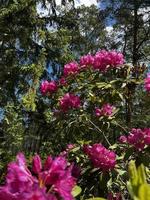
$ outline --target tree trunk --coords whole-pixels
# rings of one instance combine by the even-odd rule
[[[134,8],[133,12],[134,14],[133,29],[133,53],[132,57],[133,55],[132,60],[133,66],[137,67],[138,57],[138,51],[137,47],[138,39],[138,6],[136,0],[134,0]]]
[[[132,59],[132,63],[135,68],[135,73],[136,71],[135,77],[138,77],[138,47],[137,49],[138,43],[138,10],[139,6],[138,5],[137,0],[134,0],[134,6],[133,4],[134,8],[133,13],[134,17],[133,22],[133,46]],[[126,102],[126,120],[128,128],[131,128],[132,114],[132,87],[130,85],[126,88],[128,88],[128,92]]]

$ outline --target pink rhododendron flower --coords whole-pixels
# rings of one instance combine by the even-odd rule
[[[95,114],[97,117],[104,116],[111,116],[113,113],[113,109],[114,111],[115,107],[109,104],[104,104],[101,108],[100,110],[100,108],[96,108],[95,110]]]
[[[40,155],[37,155],[33,157],[32,164],[32,170],[35,174],[39,174],[40,170],[41,172],[42,166],[41,160],[39,156]]]
[[[41,83],[40,90],[43,95],[46,95],[48,91],[48,87],[49,83],[46,79],[46,81],[44,81]]]
[[[94,57],[92,55],[88,54],[89,55],[82,56],[80,59],[80,66],[83,67],[84,65],[84,67],[93,65],[94,61]]]
[[[106,71],[107,69],[107,67],[111,67],[113,68],[123,64],[124,62],[124,58],[122,54],[120,53],[118,53],[114,51],[107,51],[103,50],[98,52],[97,52],[94,58],[94,63],[93,65],[95,69],[98,69],[102,71]]]
[[[150,128],[141,129],[137,129],[133,128],[130,133],[127,139],[128,143],[132,145],[138,150],[142,150],[144,149],[146,145],[150,145]]]
[[[64,157],[67,157],[68,155],[68,151],[65,150],[60,153],[60,155]]]
[[[122,53],[119,53],[115,51],[112,51],[108,52],[109,61],[109,65],[112,67],[116,67],[116,66],[124,64],[124,57]]]
[[[114,195],[111,193],[109,193],[107,197],[107,200],[122,200],[122,198],[121,193],[117,193]]]
[[[70,150],[74,148],[75,148],[76,145],[74,144],[68,144],[67,147],[68,150]]]
[[[53,160],[51,156],[48,156],[46,160],[45,161],[44,166],[44,170],[49,170],[51,166]]]
[[[127,137],[123,135],[121,136],[120,136],[118,140],[119,140],[120,144],[121,142],[122,144],[127,142]]]
[[[65,65],[64,68],[63,72],[64,76],[73,75],[73,74],[77,74],[79,70],[79,66],[78,65],[76,62],[72,62],[70,63]]]
[[[149,92],[150,92],[150,74],[148,74],[144,81],[145,85],[144,86],[146,91]]]
[[[17,156],[17,158],[16,162],[11,162],[8,166],[8,172],[6,176],[6,182],[9,189],[14,193],[17,191],[21,192],[25,190],[29,190],[32,185],[33,182],[36,182],[36,180],[32,175],[31,173],[26,166],[26,163],[24,155],[21,153],[20,152]]]
[[[6,185],[0,187],[0,199],[3,200],[55,200],[60,199],[69,200],[73,200],[73,197],[71,193],[73,188],[76,183],[76,179],[72,175],[72,166],[68,166],[67,160],[63,156],[59,156],[54,159],[53,160],[50,156],[46,159],[43,170],[42,168],[40,156],[36,155],[33,159],[33,164],[32,169],[38,176],[33,176],[27,167],[23,154],[18,154],[16,162],[13,162],[8,165],[8,172],[6,178]]]
[[[58,157],[56,157],[51,164],[50,170],[46,171],[42,171],[40,174],[41,179],[43,180],[46,186],[51,186],[53,187],[53,191],[57,192],[59,195],[61,197],[66,200],[70,200],[73,199],[71,192],[75,184],[75,180],[73,176],[71,175],[71,171],[69,167],[67,167],[67,161],[64,157],[60,156]]]
[[[60,100],[60,105],[61,109],[65,112],[67,111],[71,108],[79,108],[80,106],[80,98],[79,97],[69,93],[66,93]]]
[[[111,170],[115,167],[116,161],[116,154],[114,152],[107,149],[101,144],[93,144],[95,145],[90,146],[92,145],[85,145],[84,148],[84,152],[88,155],[92,162],[94,166],[94,167],[99,168],[103,171],[107,171]]]
[[[68,156],[68,155],[71,149],[72,150],[74,147],[75,149],[75,144],[68,144],[66,149],[59,154],[62,156]]]
[[[48,92],[53,93],[57,91],[57,85],[55,81],[50,81],[52,82],[49,82],[48,88]]]
[[[59,84],[62,86],[66,86],[67,84],[67,82],[65,78],[63,77],[62,76],[59,80]]]
[[[59,193],[57,194],[60,194],[61,198],[66,200],[70,200],[73,199],[72,195],[71,193],[73,188],[75,184],[74,180],[72,176],[71,171],[67,171],[63,174],[63,178],[62,178],[58,181],[56,182],[55,187],[55,191]]]
[[[25,193],[27,192],[25,192],[19,195],[21,196],[18,198],[17,199],[19,200],[20,197],[20,199],[21,200],[54,200],[52,199],[57,200],[55,196],[47,195],[46,194],[44,190],[37,188],[32,188],[34,189],[30,192]]]
[[[49,93],[53,93],[57,91],[58,88],[56,82],[54,81],[49,82],[47,81],[43,81],[40,88],[42,94],[45,95],[49,92]]]
[[[99,108],[95,108],[95,114],[97,117],[101,116],[101,109]]]

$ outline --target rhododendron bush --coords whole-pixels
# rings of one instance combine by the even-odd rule
[[[148,85],[149,75],[146,77],[139,69],[138,78],[133,67],[126,65],[123,55],[121,53],[114,51],[109,51],[101,50],[94,55],[90,54],[82,56],[78,61],[72,61],[64,66],[61,77],[57,80],[43,80],[40,87],[40,91],[44,102],[46,106],[45,108],[46,120],[50,122],[53,132],[50,139],[54,138],[53,145],[56,140],[56,148],[59,139],[60,149],[69,143],[75,142],[81,140],[91,140],[95,142],[99,141],[106,145],[114,143],[121,133],[128,132],[130,128],[134,128],[138,122],[132,116],[136,114],[132,107],[135,106],[138,98],[137,93],[140,87],[145,91],[145,95],[148,91]],[[134,98],[134,105],[133,106],[133,100]],[[145,78],[145,81],[141,80]]]
[[[45,104],[45,115],[52,128],[52,132],[47,139],[51,142],[52,145],[41,153],[43,157],[53,149],[55,156],[51,155],[47,157],[43,163],[39,155],[35,155],[27,165],[24,154],[19,153],[15,162],[11,162],[8,166],[6,180],[0,188],[0,199],[5,200],[16,200],[20,199],[41,200],[51,200],[62,199],[66,200],[79,199],[95,199],[121,200],[128,199],[143,200],[149,199],[150,195],[143,197],[144,193],[149,194],[150,190],[149,182],[150,180],[150,126],[139,123],[136,119],[135,112],[132,107],[136,105],[139,89],[145,93],[145,97],[141,101],[149,98],[150,86],[150,76],[144,74],[142,70],[135,74],[134,67],[125,64],[124,56],[120,52],[102,50],[93,55],[90,54],[82,56],[79,61],[72,61],[64,66],[62,76],[57,80],[43,80],[40,86],[41,98]]]

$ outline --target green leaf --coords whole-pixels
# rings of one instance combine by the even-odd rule
[[[102,88],[107,86],[108,84],[104,82],[99,82],[101,83],[96,83],[97,88]]]
[[[123,175],[127,172],[125,170],[118,169],[116,170],[121,177]]]
[[[124,101],[124,98],[122,94],[120,93],[118,93],[119,96],[122,101]]]
[[[105,89],[111,88],[113,86],[111,84],[107,84],[105,87]]]
[[[78,196],[81,192],[82,191],[81,187],[80,187],[76,185],[73,189],[72,192],[73,197],[74,197]]]
[[[139,189],[139,199],[142,200],[150,200],[150,185],[148,184],[142,184],[140,188]]]
[[[130,159],[128,158],[133,154],[133,150],[134,149],[130,148],[126,151],[124,158],[126,160]]]
[[[131,184],[132,183],[128,181],[127,184],[127,188],[132,198],[134,199],[135,194],[134,193],[133,188]]]
[[[147,183],[146,178],[144,165],[142,163],[138,168],[138,178],[139,176],[138,180],[139,184],[143,184]]]
[[[117,144],[116,143],[114,144],[110,146],[109,145],[109,149],[113,149],[112,150],[117,148]]]
[[[138,175],[135,164],[135,161],[130,161],[129,167],[128,172],[129,170],[130,179],[132,186],[137,186],[138,182]]]
[[[72,149],[71,152],[75,152],[81,149],[80,148],[80,147],[76,147]]]

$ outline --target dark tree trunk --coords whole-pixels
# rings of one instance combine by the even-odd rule
[[[137,47],[138,41],[138,6],[136,0],[134,0],[134,11],[133,9],[134,14],[133,29],[133,55],[132,60],[133,66],[137,67],[138,59],[138,51]]]
[[[138,24],[138,10],[139,6],[137,0],[134,0],[133,3],[134,3],[133,7],[134,5],[133,15],[134,13],[133,26],[133,48],[132,59],[132,63],[135,68],[136,73],[135,76],[138,77],[138,73],[137,75],[138,69],[138,47],[137,49],[138,43],[138,27],[139,29]],[[132,94],[133,96],[132,90],[132,86],[130,85],[128,85],[128,92],[126,102],[126,119],[127,125],[130,129],[131,128],[132,114]]]

